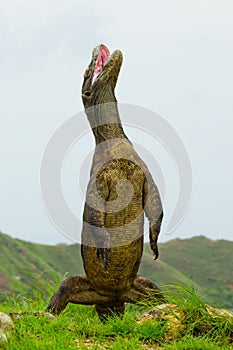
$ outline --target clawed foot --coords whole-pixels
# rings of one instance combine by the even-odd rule
[[[159,255],[157,243],[151,243],[150,245],[154,255],[154,260],[156,260],[157,259]]]
[[[101,257],[102,259],[103,266],[105,270],[108,268],[108,258],[110,251],[110,249],[106,248],[97,248],[97,257]]]
[[[68,301],[65,300],[64,295],[61,295],[60,291],[59,291],[55,293],[51,299],[49,304],[48,305],[46,309],[46,312],[48,312],[52,314],[57,315],[59,314],[65,309],[68,302]]]

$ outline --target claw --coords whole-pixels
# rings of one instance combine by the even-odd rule
[[[97,248],[97,257],[101,257],[102,259],[102,263],[105,270],[108,268],[108,259],[109,249],[107,248]]]
[[[155,244],[151,244],[151,248],[155,257],[154,258],[155,261],[157,259],[159,255],[158,250],[157,243],[153,243]]]

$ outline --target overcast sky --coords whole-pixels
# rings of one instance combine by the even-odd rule
[[[178,237],[183,238],[199,235],[204,235],[213,239],[233,239],[233,188],[232,184],[233,174],[233,119],[233,2],[229,0],[179,0],[113,1],[51,1],[29,1],[0,0],[0,90],[1,95],[0,112],[0,148],[1,160],[0,183],[0,230],[14,237],[30,241],[52,244],[69,241],[53,226],[44,209],[40,193],[39,177],[42,155],[51,136],[60,125],[83,108],[80,93],[83,72],[90,60],[92,48],[101,43],[107,45],[110,50],[121,49],[125,58],[117,87],[118,102],[140,105],[161,114],[176,130],[182,139],[191,159],[193,172],[193,193],[189,211],[180,226],[169,236],[164,229],[160,236],[160,242]],[[158,152],[158,160],[164,155],[163,171],[166,180],[165,227],[176,199],[177,175],[169,157],[151,140],[149,147],[152,154]],[[64,189],[67,198],[74,204],[76,194],[68,184],[77,185],[70,156],[65,170]],[[128,135],[137,142],[144,137],[129,128]],[[91,132],[85,139],[87,149],[94,147]],[[77,207],[82,211],[83,204],[77,194]],[[76,152],[84,151],[86,147],[76,144]]]

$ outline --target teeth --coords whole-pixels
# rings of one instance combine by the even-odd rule
[[[94,74],[92,80],[92,85],[94,82],[101,72],[103,68],[107,62],[104,64],[103,65],[103,61],[101,57],[101,66],[99,66],[96,70],[96,65],[94,69]]]
[[[98,75],[99,74],[95,74],[92,79],[92,86],[93,84],[96,79]]]

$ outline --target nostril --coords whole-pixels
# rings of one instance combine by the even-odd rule
[[[87,97],[90,97],[91,96],[91,92],[89,91],[87,91],[83,94]]]

